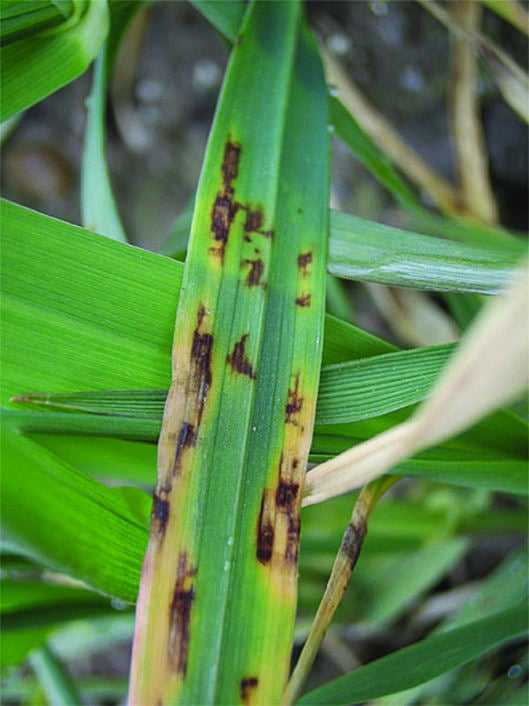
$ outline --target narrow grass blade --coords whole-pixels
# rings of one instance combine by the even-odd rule
[[[0,42],[2,46],[38,32],[59,25],[74,12],[74,2],[67,0],[61,4],[55,3],[50,0],[10,0],[10,2],[1,2],[0,7]]]
[[[366,359],[324,367],[322,371],[317,403],[316,420],[317,425],[342,424],[384,415],[425,399],[435,380],[454,351],[454,345],[442,346],[391,353]]]
[[[91,591],[80,588],[68,587],[27,578],[21,579],[2,578],[0,586],[2,597],[1,611],[2,629],[2,640],[0,644],[0,669],[5,673],[6,669],[21,663],[31,650],[44,645],[46,641],[59,626],[78,620],[92,619],[107,615],[112,611],[109,600],[105,599]],[[6,557],[2,556],[3,571],[6,571]]]
[[[233,50],[210,139],[199,188],[176,325],[173,355],[173,382],[169,392],[159,444],[158,480],[150,538],[138,604],[130,697],[130,703],[237,703],[251,698],[256,703],[275,703],[287,676],[296,606],[296,564],[299,535],[299,488],[310,443],[321,351],[324,298],[327,168],[319,161],[327,149],[325,86],[313,44],[304,32],[299,36],[300,6],[296,3],[253,3],[248,10],[239,42]],[[304,114],[306,129],[302,147],[288,139]],[[251,604],[258,619],[248,621],[247,606]],[[263,128],[256,131],[256,115]],[[312,341],[309,357],[306,340]]]
[[[363,702],[399,692],[430,680],[439,675],[473,660],[504,643],[527,634],[527,613],[524,604],[515,607],[426,639],[373,662],[308,693],[299,700],[299,704],[346,706]]]
[[[331,232],[328,270],[334,275],[351,279],[401,287],[410,287],[436,291],[473,292],[485,294],[495,294],[504,287],[511,275],[519,255],[516,249],[511,253],[499,248],[467,245],[418,234],[382,225],[347,214],[333,211],[331,215]]]
[[[422,211],[422,206],[419,200],[412,190],[394,167],[391,161],[363,130],[355,119],[338,98],[330,95],[329,100],[330,119],[335,128],[337,136],[350,148],[352,152],[382,185],[386,187],[403,207],[415,211]]]
[[[493,573],[478,583],[475,591],[463,605],[434,629],[433,634],[437,634],[461,627],[502,611],[515,607],[522,600],[527,600],[528,589],[527,564],[527,552],[512,552]],[[400,703],[407,704],[416,703],[431,682],[425,682],[417,687],[400,693],[395,698]],[[385,699],[376,706],[391,706],[392,701]]]
[[[160,250],[162,254],[167,255],[181,261],[185,260],[185,254],[187,249],[192,220],[194,209],[194,198],[192,198],[186,207],[176,218],[172,226],[169,234],[166,240],[162,245]]]
[[[529,37],[529,16],[523,5],[517,0],[482,0],[483,4],[492,11],[504,19]]]
[[[66,668],[48,646],[44,646],[31,653],[29,661],[49,702],[53,706],[72,706],[82,704],[81,697],[71,677]]]
[[[351,321],[354,315],[353,304],[343,283],[339,282],[337,278],[328,274],[326,288],[326,310],[333,315],[345,321]]]
[[[321,372],[316,413],[316,425],[343,424],[384,415],[423,400],[454,350],[454,345],[450,345],[396,352],[324,367]],[[14,402],[112,417],[110,424],[114,422],[114,417],[161,421],[167,390],[125,390],[107,391],[103,390],[90,392],[32,394],[12,398]],[[71,420],[73,427],[79,421],[78,429],[84,428],[76,416]],[[95,423],[94,430],[103,428],[105,420],[99,426]]]
[[[6,470],[2,475],[1,505],[3,538],[6,547],[48,565],[53,556],[53,568],[72,574],[100,590],[133,602],[136,596],[141,560],[146,543],[145,523],[150,504],[148,496],[135,489],[115,489],[108,488],[66,465],[39,445],[2,425],[2,460]],[[123,565],[124,545],[135,564],[135,570]],[[24,493],[13,472],[14,468],[24,469]],[[76,535],[69,541],[63,541],[63,537],[69,537],[72,526],[76,526]],[[104,565],[100,562],[99,556],[103,550],[107,560]]]
[[[0,59],[2,66],[0,74],[0,86],[2,97],[0,112],[0,120],[2,121],[38,102],[76,78],[86,70],[97,54],[108,30],[108,10],[106,0],[99,0],[95,2],[75,2],[77,12],[65,23],[34,36],[20,39],[0,48]]]
[[[126,697],[127,683],[126,679],[120,678],[85,677],[76,681],[81,698],[80,704],[94,704],[112,702],[118,702]],[[7,680],[2,689],[5,702],[15,701],[29,704],[31,699],[35,699],[39,685],[36,679],[32,679],[26,675],[13,675]]]
[[[462,537],[452,537],[448,539],[426,542],[424,546],[414,552],[407,553],[400,556],[390,556],[387,562],[381,562],[378,568],[372,571],[366,582],[369,590],[373,590],[376,597],[366,608],[361,618],[370,622],[388,624],[397,620],[440,582],[463,558],[470,545],[468,538]]]
[[[95,62],[91,93],[87,100],[87,121],[85,131],[85,141],[81,171],[81,208],[83,225],[90,230],[94,231],[123,242],[127,240],[113,193],[106,158],[106,108],[108,83],[120,41],[132,17],[141,6],[141,2],[121,0],[111,5],[109,34]]]
[[[468,294],[464,296],[454,293],[447,293],[445,296],[448,307],[461,332],[466,331],[481,309],[485,300],[479,295],[473,294]]]
[[[95,605],[108,607],[109,602],[93,592],[77,586],[66,585],[42,579],[43,569],[17,556],[18,566],[14,567],[10,557],[3,554],[2,559],[2,573],[7,573],[7,577],[2,576],[2,583],[1,612],[3,616],[18,614],[35,609],[42,609],[60,605],[69,606]],[[26,622],[30,622],[29,617]]]

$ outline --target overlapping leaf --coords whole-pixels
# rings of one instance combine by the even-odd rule
[[[54,26],[45,28],[33,36],[23,36],[0,48],[1,69],[0,74],[0,85],[2,96],[0,111],[0,120],[4,120],[36,103],[76,78],[86,70],[97,54],[108,30],[108,10],[106,0],[72,0],[72,14],[63,22]],[[57,4],[49,2],[45,5],[54,5],[57,11]]]

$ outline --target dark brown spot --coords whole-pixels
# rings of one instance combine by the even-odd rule
[[[233,180],[237,178],[240,158],[241,148],[240,144],[229,141],[226,143],[222,167],[223,179],[225,188],[230,188]]]
[[[358,559],[363,542],[367,532],[367,527],[365,523],[360,526],[355,526],[350,523],[347,527],[344,534],[340,550],[349,560],[351,568],[352,570]]]
[[[249,233],[250,232],[258,231],[262,228],[263,220],[263,214],[260,209],[254,210],[248,209],[244,226],[244,230]]]
[[[187,565],[187,552],[179,553],[176,581],[169,613],[170,624],[168,650],[169,660],[174,670],[181,674],[186,673],[189,648],[191,611],[195,596],[192,579],[196,574],[196,568]]]
[[[249,265],[249,270],[246,279],[246,283],[248,287],[258,286],[260,282],[264,269],[264,263],[260,258],[255,260],[244,260],[243,263]]]
[[[234,371],[247,376],[254,380],[256,377],[251,364],[245,353],[245,347],[248,334],[244,334],[241,338],[235,345],[231,354],[227,356],[227,361]]]
[[[295,299],[297,305],[303,307],[309,307],[311,304],[311,295],[310,293],[306,293],[301,296],[296,298],[296,301]]]
[[[239,163],[241,148],[239,144],[229,141],[226,143],[223,161],[221,168],[223,180],[223,188],[218,192],[214,202],[211,214],[211,230],[215,240],[219,243],[218,247],[209,248],[211,252],[223,259],[231,225],[239,208],[239,204],[234,199],[234,191],[232,183],[238,176]]]
[[[155,493],[153,497],[152,514],[152,521],[156,528],[156,531],[159,537],[163,537],[165,533],[170,513],[170,504],[167,498],[168,493],[163,487],[159,494]]]
[[[191,352],[191,359],[193,366],[192,375],[196,392],[196,396],[198,409],[197,420],[197,427],[200,423],[208,392],[212,381],[211,366],[211,358],[213,343],[213,334],[200,331],[206,313],[205,308],[201,305],[198,311],[197,318],[197,325],[194,331]],[[193,427],[192,431],[194,436],[195,431]]]
[[[266,565],[271,559],[273,550],[274,536],[274,526],[272,522],[270,510],[267,489],[263,493],[260,511],[257,524],[257,544],[256,555],[259,562]]]
[[[244,705],[245,706],[249,706],[251,702],[251,694],[252,690],[258,686],[258,677],[246,677],[241,680],[240,685],[240,697]]]
[[[298,263],[298,267],[302,273],[303,276],[307,276],[309,273],[309,266],[312,261],[312,252],[308,251],[310,252],[300,254],[297,259]]]
[[[291,510],[294,507],[299,489],[299,483],[288,482],[280,479],[276,491],[276,505],[280,508],[287,510]]]
[[[211,232],[213,233],[215,241],[220,243],[219,248],[212,248],[209,250],[223,257],[224,255],[225,247],[228,241],[229,233],[231,225],[240,206],[233,201],[233,190],[229,189],[219,193],[216,198],[213,207],[211,215]]]
[[[187,422],[183,422],[178,439],[177,446],[179,448],[186,448],[194,445],[196,439],[195,435],[194,426]]]
[[[300,530],[300,521],[299,514],[297,509],[293,509],[289,512],[288,517],[287,540],[285,551],[285,559],[296,564],[298,557]]]
[[[173,466],[173,475],[177,474],[180,468],[182,456],[185,449],[195,445],[196,437],[194,426],[188,422],[184,422],[181,427],[178,436],[175,453],[175,458]]]
[[[286,517],[287,529],[286,543],[284,556],[287,561],[297,563],[300,531],[299,504],[299,491],[300,485],[291,478],[282,474],[288,471],[288,465],[285,467],[283,454],[281,456],[279,467],[279,476],[275,496],[275,502],[277,511]],[[294,466],[294,460],[291,467],[293,468],[298,465],[297,460]]]
[[[303,400],[299,393],[299,373],[297,373],[295,377],[295,383],[294,388],[289,388],[288,393],[288,398],[285,413],[285,421],[291,423],[296,424],[294,417],[302,410]]]
[[[292,467],[293,469],[297,469],[299,465],[299,460],[296,458],[295,457],[292,461]]]

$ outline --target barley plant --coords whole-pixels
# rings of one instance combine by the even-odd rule
[[[529,118],[529,82],[520,58],[526,55],[529,21],[525,3],[511,0],[328,3],[287,0],[192,0],[190,4],[113,0],[0,0],[1,129],[8,187],[1,202],[2,270],[2,641],[2,703],[11,704],[243,705],[340,704],[409,705],[526,704],[528,699],[527,604],[527,483],[528,287],[525,240],[493,186],[487,143],[499,138],[483,129],[480,101],[484,86],[519,129]],[[131,154],[146,138],[132,95],[142,45],[167,63],[148,31],[160,10],[203,23],[227,57],[197,185],[166,236],[137,238],[148,250],[130,244],[131,217],[112,187],[108,144],[126,140]],[[412,12],[444,41],[450,70],[447,112],[456,174],[449,180],[419,154],[357,84],[345,55],[362,31],[345,32],[332,13],[349,11],[380,28],[391,13]],[[39,125],[41,105],[68,84],[83,92],[79,226],[29,208],[26,198],[15,199],[8,178],[14,168],[25,189],[38,189],[37,159],[9,156],[25,124]],[[359,164],[393,208],[384,223],[342,211],[332,156],[337,147]],[[168,65],[172,78],[161,86],[173,106],[180,97],[179,67]],[[147,156],[157,138],[152,132],[141,153]]]

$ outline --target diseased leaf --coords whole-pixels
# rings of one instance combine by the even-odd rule
[[[288,673],[296,608],[300,486],[309,449],[314,416],[323,333],[328,170],[320,155],[327,154],[325,83],[312,38],[301,26],[298,3],[251,3],[229,63],[201,174],[176,323],[172,377],[158,449],[158,477],[149,545],[138,604],[129,702],[133,703],[204,703],[277,702]],[[300,142],[298,126],[302,118],[306,128]],[[247,605],[254,605],[254,620],[248,620]]]

